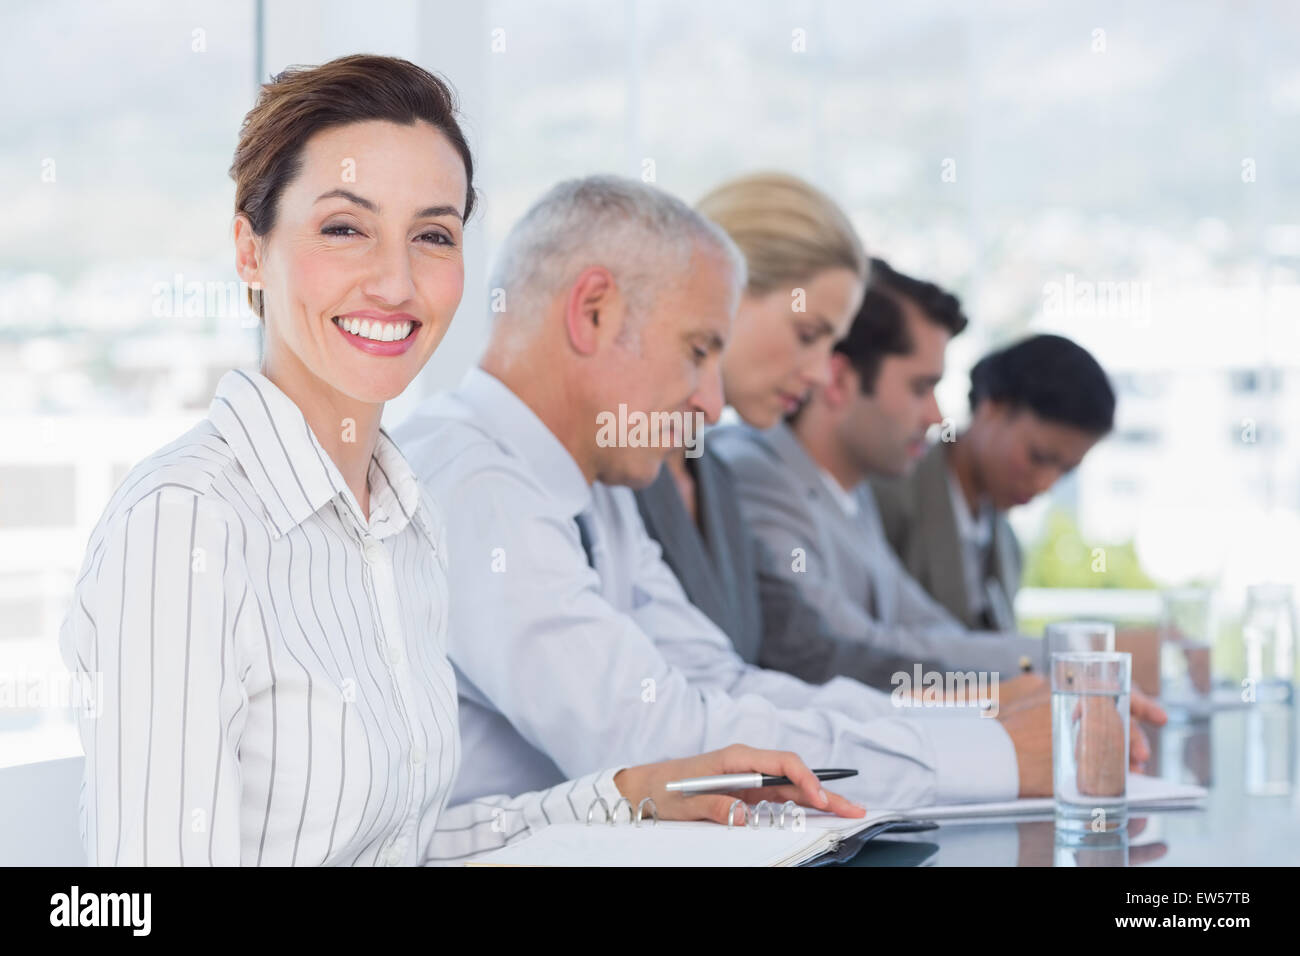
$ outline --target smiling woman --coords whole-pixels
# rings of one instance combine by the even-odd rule
[[[441,132],[421,121],[407,125],[386,121],[368,121],[317,132],[303,149],[300,174],[282,193],[277,224],[267,235],[257,236],[245,214],[235,217],[236,261],[243,278],[261,285],[266,316],[266,364],[297,382],[306,374],[337,383],[341,392],[361,402],[384,402],[400,393],[440,342],[460,299],[463,283],[461,244],[465,185],[462,163]],[[344,168],[358,180],[352,189],[330,188]],[[362,362],[354,347],[371,356],[402,357],[399,361]]]
[[[442,518],[379,423],[384,403],[402,392],[438,345],[462,296],[462,227],[473,211],[472,161],[446,84],[406,60],[352,55],[319,67],[290,69],[265,86],[243,125],[234,163],[236,266],[266,331],[260,372],[231,371],[221,379],[206,420],[134,468],[113,496],[90,539],[60,643],[67,666],[103,692],[78,725],[87,759],[81,809],[82,836],[91,864],[418,864],[463,859],[560,820],[573,820],[591,799],[656,799],[660,817],[726,819],[728,797],[669,795],[662,784],[677,777],[755,770],[790,777],[798,786],[759,796],[802,797],[808,804],[860,816],[838,797],[828,797],[796,756],[738,747],[642,767],[603,770],[543,792],[446,807],[460,759],[455,681],[447,656],[447,558]]]
[[[245,120],[230,172],[236,183],[234,236],[237,268],[265,325],[263,372],[298,404],[365,510],[365,449],[378,430],[377,405],[401,394],[441,341],[463,293],[462,228],[474,209],[473,159],[456,119],[454,96],[445,84],[417,66],[397,59],[356,55],[314,69],[288,69],[266,87]],[[338,439],[343,418],[355,422],[362,440],[345,443]]]

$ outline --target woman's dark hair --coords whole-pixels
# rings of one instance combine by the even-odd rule
[[[1089,352],[1069,339],[1057,335],[1041,334],[1025,339],[982,358],[970,372],[971,386],[969,397],[972,411],[984,400],[1004,402],[1016,409],[1028,409],[1043,420],[1073,427],[1091,434],[1106,434],[1112,429],[1116,399],[1105,372]]]
[[[870,279],[862,305],[846,336],[836,344],[835,351],[845,356],[859,374],[862,392],[869,394],[873,391],[882,360],[887,355],[907,355],[913,350],[914,345],[908,333],[901,301],[905,299],[913,303],[928,320],[946,329],[955,336],[969,324],[958,298],[935,284],[900,273],[879,258],[872,258],[870,265]]]
[[[405,59],[356,53],[316,66],[295,66],[282,71],[261,87],[256,103],[245,117],[229,174],[236,182],[235,211],[247,215],[255,235],[265,235],[274,227],[279,196],[300,171],[305,141],[318,131],[355,122],[385,120],[407,125],[424,120],[444,134],[463,160],[467,185],[463,220],[468,221],[475,204],[472,154],[457,120],[458,105],[449,83]],[[263,316],[262,292],[250,290],[249,301],[258,316]]]

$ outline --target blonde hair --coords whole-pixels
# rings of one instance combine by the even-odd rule
[[[870,271],[863,245],[847,216],[829,196],[798,177],[778,172],[759,172],[732,179],[711,190],[696,205],[696,210],[721,227],[742,251],[748,268],[747,291],[752,295],[761,295],[804,282],[826,269],[847,268],[865,282]]]

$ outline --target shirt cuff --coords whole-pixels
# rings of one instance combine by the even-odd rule
[[[613,778],[625,767],[617,767],[600,771],[591,775],[591,787],[595,792],[592,803],[597,796],[603,799],[611,814],[616,803],[624,796],[614,783]],[[583,810],[584,815],[578,822],[586,823],[586,813],[589,807]],[[602,822],[598,812],[593,818],[597,822]],[[580,791],[586,792],[586,787],[579,787]],[[633,804],[633,814],[637,808]]]
[[[927,725],[935,760],[935,804],[1008,801],[1017,799],[1019,791],[1019,775],[1016,754],[1009,734],[996,718],[986,717],[980,719],[950,721]]]
[[[973,632],[976,639],[993,641],[997,650],[980,666],[990,669],[996,669],[1004,680],[1009,680],[1026,673],[1047,674],[1048,668],[1047,641],[1043,639],[1020,635],[1009,635],[999,632]]]

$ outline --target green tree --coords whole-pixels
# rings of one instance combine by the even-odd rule
[[[1045,531],[1034,545],[1026,551],[1022,585],[1026,587],[1067,588],[1153,589],[1157,586],[1141,567],[1132,541],[1102,545],[1085,541],[1073,517],[1064,510],[1054,509],[1047,518]]]

